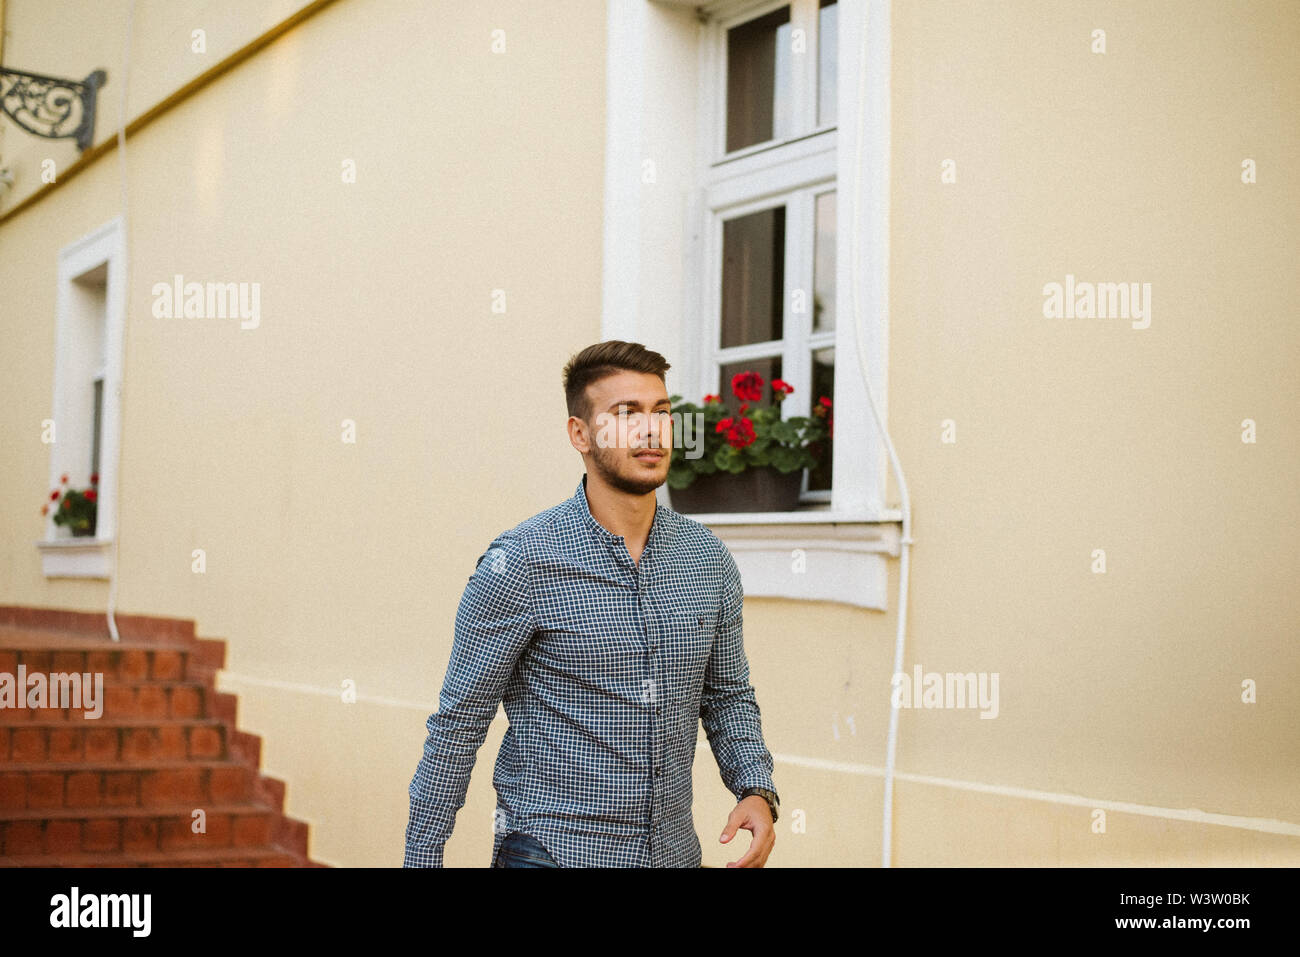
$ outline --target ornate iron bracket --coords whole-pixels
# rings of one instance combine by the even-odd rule
[[[96,96],[98,90],[106,81],[106,71],[96,70],[80,82],[0,67],[0,109],[22,128],[38,136],[46,138],[73,138],[81,152],[93,143]]]

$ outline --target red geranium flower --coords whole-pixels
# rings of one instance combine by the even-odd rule
[[[718,422],[715,431],[718,433],[722,433],[731,429],[735,418],[727,418]]]
[[[793,386],[781,379],[775,379],[770,383],[774,393],[782,396],[790,394],[794,391]]]
[[[63,484],[67,484],[68,482],[68,476],[67,474],[63,474],[61,478],[61,483]]]
[[[742,403],[739,408],[739,413],[742,414],[746,412],[749,408],[749,403]]]
[[[707,404],[711,402],[720,402],[721,400],[719,395],[714,394],[704,395],[704,403]]]
[[[765,380],[759,375],[751,371],[736,374],[732,380],[733,391],[738,399],[752,401],[759,401],[762,397],[761,390]]]
[[[59,497],[59,490],[54,490],[51,494],[51,501],[57,500]]]
[[[756,438],[752,422],[749,418],[745,417],[740,419],[739,423],[728,431],[727,440],[734,448],[743,448],[754,442]]]
[[[99,476],[97,472],[91,474],[90,479],[91,484],[97,484]]]
[[[84,493],[84,497],[89,501],[94,502],[97,498],[97,492],[93,489],[89,489]]]
[[[820,404],[828,409],[832,407],[832,402],[828,397],[822,396],[819,400]]]

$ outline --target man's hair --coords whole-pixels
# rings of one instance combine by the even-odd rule
[[[658,375],[666,384],[665,373],[671,366],[661,354],[647,349],[641,344],[617,340],[610,340],[589,346],[572,357],[564,368],[563,377],[569,416],[576,416],[591,425],[591,404],[587,392],[587,385],[622,371],[631,371]]]

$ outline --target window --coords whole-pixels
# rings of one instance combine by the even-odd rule
[[[69,476],[68,487],[85,488],[91,485],[91,476],[97,474],[97,512],[94,537],[72,538],[66,528],[47,520],[45,539],[39,542],[44,573],[51,577],[108,577],[111,543],[115,534],[117,457],[125,277],[125,251],[121,219],[114,220],[60,252],[56,301],[54,392],[51,418],[54,441],[49,443],[51,488],[60,487],[63,473]]]
[[[701,83],[702,96],[714,108],[701,110],[706,119],[702,138],[715,147],[703,174],[706,296],[703,393],[718,393],[730,400],[732,376],[751,369],[768,382],[779,377],[794,386],[794,393],[782,403],[785,416],[807,416],[823,396],[834,402],[837,161],[836,125],[837,45],[835,0],[789,0],[776,4],[723,4],[707,23],[706,36],[715,64]],[[833,448],[827,448],[818,467],[806,473],[800,501],[831,503]],[[771,404],[770,390],[760,404]]]
[[[644,342],[669,357],[668,391],[698,402],[707,393],[729,394],[729,376],[745,369],[790,380],[796,390],[783,405],[787,415],[806,414],[821,394],[833,400],[835,450],[806,474],[799,508],[792,512],[696,515],[726,543],[740,567],[747,594],[836,601],[876,610],[887,608],[888,556],[898,556],[899,513],[885,506],[888,460],[867,401],[868,386],[887,421],[890,0],[727,0],[698,7],[698,0],[620,0],[607,6],[606,150],[603,185],[602,338]],[[796,547],[807,555],[806,574],[791,574],[790,554]]]

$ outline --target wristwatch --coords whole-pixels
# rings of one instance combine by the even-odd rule
[[[746,789],[741,795],[741,800],[748,796],[755,795],[762,797],[767,803],[771,813],[772,820],[775,824],[778,818],[778,813],[779,797],[775,792],[761,787],[752,787]]]

